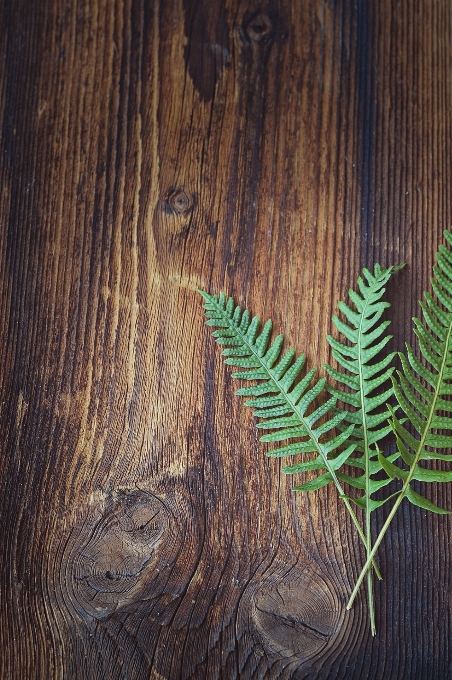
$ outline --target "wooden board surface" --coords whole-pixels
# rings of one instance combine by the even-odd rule
[[[376,587],[378,636],[370,637],[365,598],[361,596],[350,614],[343,608],[364,557],[333,488],[309,496],[292,493],[293,480],[281,474],[279,463],[266,457],[251,415],[234,395],[234,384],[204,323],[198,288],[226,292],[274,325],[312,365],[321,365],[329,356],[324,334],[331,331],[330,317],[363,266],[409,263],[392,281],[387,292],[394,307],[393,349],[412,339],[411,318],[428,283],[435,250],[452,218],[452,8],[449,1],[249,0],[79,0],[5,0],[0,6],[1,225],[0,230],[0,421],[1,677],[6,679],[153,680],[292,678],[412,680],[452,678],[451,621],[451,520],[404,505],[379,554],[384,581]],[[432,499],[452,509],[451,489],[428,490]]]

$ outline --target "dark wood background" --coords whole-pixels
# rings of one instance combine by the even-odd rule
[[[329,357],[325,337],[338,299],[344,299],[363,265],[408,263],[391,282],[387,293],[393,305],[393,349],[412,339],[411,319],[429,279],[435,250],[452,221],[452,7],[449,0],[160,0],[4,0],[0,4],[1,231],[0,384],[1,677],[7,679],[154,680],[291,678],[433,680],[452,678],[451,623],[451,520],[404,505],[378,554],[385,581],[376,586],[378,636],[370,637],[365,595],[349,614],[343,609],[364,557],[333,487],[308,496],[291,492],[294,480],[280,473],[280,462],[266,458],[250,413],[244,408],[205,324],[197,286],[215,293],[223,289],[285,333],[289,343],[307,354],[309,366],[320,365]],[[450,488],[424,490],[435,501],[452,508]],[[381,526],[386,509],[375,514]]]

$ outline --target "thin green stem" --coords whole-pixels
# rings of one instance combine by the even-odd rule
[[[366,537],[351,506],[349,499],[345,496],[341,496],[341,497],[345,504],[354,523],[359,535],[363,542],[367,549],[366,541]],[[379,580],[382,580],[382,576],[378,566],[373,558],[371,562],[374,569],[376,575]]]
[[[370,568],[367,572],[368,595],[369,603],[369,609],[370,617],[371,631],[372,637],[376,635],[375,613],[375,609],[373,595],[372,572]]]
[[[365,533],[366,543],[366,557],[368,560],[372,548],[371,541],[371,520],[370,497],[370,456],[366,407],[365,400],[365,390],[362,355],[361,351],[362,347],[362,326],[368,304],[368,297],[366,300],[360,319],[360,323],[358,331],[358,361],[360,388],[361,409],[363,422],[363,440],[365,460],[365,496],[366,500],[365,515],[365,523],[366,529]],[[372,636],[376,635],[375,618],[375,608],[373,594],[372,571],[369,569],[367,573],[367,579],[369,610],[371,629]]]
[[[402,489],[381,531],[375,542],[367,560],[356,583],[346,608],[350,610],[357,593],[364,577],[369,568],[375,554],[391,522],[403,498],[404,489]]]

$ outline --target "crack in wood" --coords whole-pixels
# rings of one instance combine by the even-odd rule
[[[284,625],[289,627],[296,628],[296,626],[301,626],[305,628],[319,636],[323,639],[331,637],[334,633],[333,631],[326,632],[321,630],[313,625],[308,623],[302,619],[291,616],[282,616],[278,614],[271,611],[267,611],[259,606],[256,606],[256,610],[261,612],[261,613],[273,618],[278,622],[278,625]]]

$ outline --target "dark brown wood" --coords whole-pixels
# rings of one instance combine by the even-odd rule
[[[364,595],[349,614],[344,607],[364,556],[334,489],[328,487],[312,495],[294,494],[292,479],[280,474],[279,462],[269,459],[204,323],[198,288],[226,292],[274,325],[315,366],[327,360],[331,316],[364,265],[409,263],[387,289],[393,308],[393,348],[412,340],[411,319],[429,279],[434,253],[452,219],[452,8],[449,0],[429,1],[218,0],[80,0],[5,0],[0,6],[1,229],[0,386],[1,579],[0,660],[2,678],[142,680],[296,678],[439,680],[452,677],[451,622],[451,520],[404,505],[379,552],[384,581],[376,586],[378,636],[371,639]],[[426,489],[432,499],[452,509],[451,488]]]

